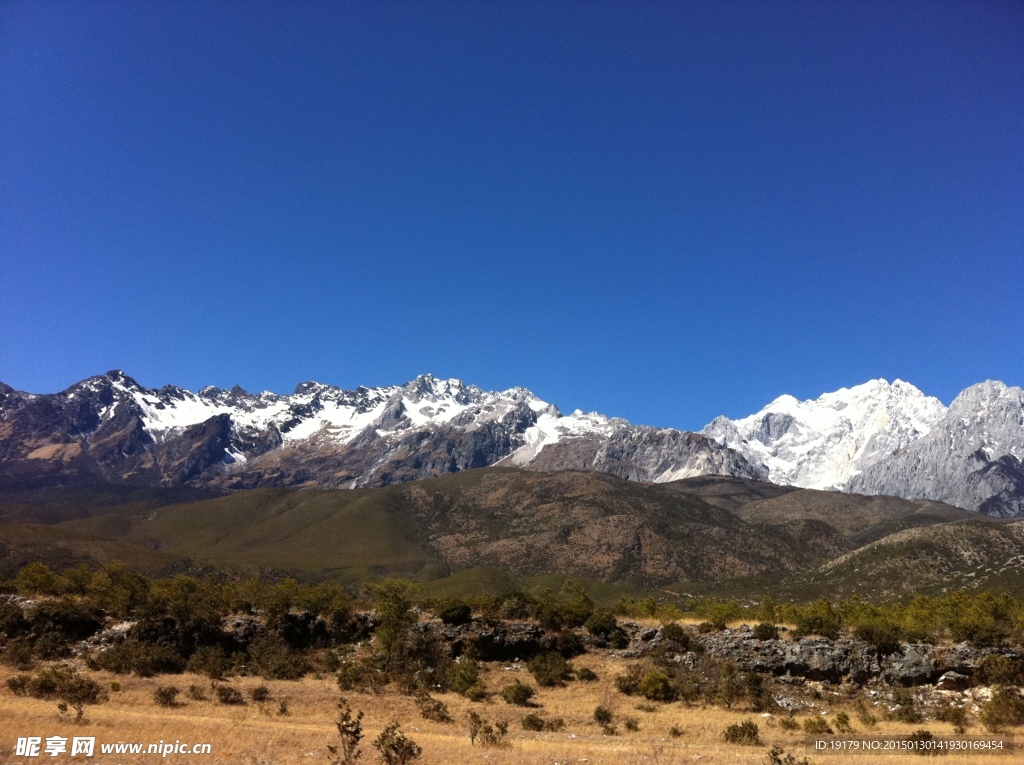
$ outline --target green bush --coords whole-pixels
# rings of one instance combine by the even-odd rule
[[[280,639],[268,636],[252,644],[249,649],[250,660],[257,674],[266,679],[287,680],[299,679],[309,671],[309,662],[303,654],[292,650]]]
[[[778,628],[776,625],[768,623],[759,623],[753,627],[753,634],[754,638],[760,641],[774,640],[778,638]]]
[[[994,654],[990,654],[984,658],[975,673],[975,679],[979,685],[1019,685],[1024,679],[1024,661]]]
[[[448,601],[441,606],[437,612],[437,616],[443,623],[451,625],[459,625],[469,623],[472,619],[472,610],[469,605],[461,601]]]
[[[221,704],[230,705],[242,705],[245,703],[241,692],[237,689],[228,685],[217,685],[215,692],[218,700]]]
[[[594,719],[598,724],[603,726],[610,725],[613,719],[613,713],[607,707],[599,706],[595,708],[593,715]]]
[[[599,679],[597,674],[589,668],[584,667],[576,670],[576,676],[578,680],[585,682],[593,682]]]
[[[675,644],[680,651],[686,652],[691,650],[691,638],[688,632],[680,625],[674,622],[661,625],[660,630],[662,638]]]
[[[264,684],[261,685],[251,689],[249,694],[252,701],[259,703],[267,702],[271,696],[270,688]]]
[[[30,675],[18,674],[7,679],[6,684],[13,694],[19,696],[24,696],[28,695],[28,686],[31,679]]]
[[[524,716],[521,720],[521,725],[524,730],[539,732],[544,731],[545,727],[545,723],[542,717],[535,713],[531,713]]]
[[[454,722],[452,717],[446,704],[432,697],[424,691],[420,691],[416,696],[416,704],[423,718],[434,722],[443,723],[450,723]]]
[[[623,724],[626,729],[632,732],[636,732],[640,730],[637,718],[628,717],[623,719]]]
[[[158,674],[178,674],[185,670],[186,662],[173,648],[163,645],[144,643],[128,640],[113,646],[92,656],[89,662],[91,668],[102,669],[118,674],[126,674],[133,673],[141,677],[151,677]]]
[[[29,622],[25,617],[22,608],[15,603],[4,600],[0,600],[0,633],[9,639],[25,634],[29,628]]]
[[[923,717],[917,706],[912,692],[905,688],[896,688],[893,693],[893,703],[895,708],[890,713],[891,718],[898,721],[906,723],[917,723],[922,721]]]
[[[158,706],[165,707],[173,707],[177,705],[177,697],[180,691],[176,686],[170,685],[160,685],[154,692],[154,700]]]
[[[201,686],[193,684],[189,686],[187,693],[189,699],[196,701],[205,701],[207,698],[205,691]]]
[[[615,681],[616,688],[622,693],[626,695],[634,695],[638,693],[640,682],[646,673],[646,669],[643,665],[635,664],[627,665],[626,670],[623,674],[616,676]]]
[[[901,652],[902,629],[897,625],[879,620],[875,620],[856,625],[854,629],[854,635],[859,639],[872,645],[881,655],[891,655]]]
[[[529,706],[536,690],[532,687],[517,680],[513,683],[504,687],[501,693],[502,698],[509,704],[520,706]]]
[[[455,692],[464,695],[471,689],[481,684],[479,676],[479,665],[476,660],[464,654],[452,665],[448,682],[450,689]]]
[[[760,746],[762,743],[759,736],[759,728],[755,722],[748,720],[741,723],[729,725],[724,732],[723,737],[726,743],[744,745]]]
[[[853,729],[848,712],[840,711],[834,716],[833,723],[835,728],[839,733],[844,734],[852,732]]]
[[[987,729],[992,732],[998,732],[1006,727],[1024,725],[1024,701],[1021,697],[1018,689],[1006,686],[999,686],[994,691],[990,700],[981,707],[980,720]]]
[[[817,716],[804,719],[802,726],[804,731],[810,735],[830,735],[834,732],[824,717]]]
[[[186,667],[189,672],[204,675],[212,679],[221,679],[226,676],[230,668],[230,663],[224,651],[220,646],[209,645],[199,647],[187,661]]]
[[[637,691],[642,695],[649,700],[668,702],[674,700],[676,695],[674,687],[667,675],[657,670],[653,670],[645,674],[637,686]]]
[[[543,687],[559,687],[572,678],[573,672],[571,666],[562,655],[554,652],[548,652],[539,655],[530,660],[527,665],[538,684]]]

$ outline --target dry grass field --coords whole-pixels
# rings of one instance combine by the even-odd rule
[[[590,655],[577,658],[574,665],[593,669],[601,678],[593,683],[574,682],[562,689],[538,689],[535,710],[509,706],[497,693],[515,678],[534,684],[525,668],[509,668],[493,663],[482,675],[492,699],[475,703],[455,694],[437,694],[448,706],[455,723],[445,724],[423,720],[413,699],[390,689],[380,694],[346,693],[351,708],[365,712],[362,763],[380,760],[370,742],[393,719],[423,750],[423,764],[474,763],[489,765],[586,763],[590,765],[661,765],[671,763],[730,764],[767,762],[767,747],[774,744],[810,762],[903,765],[922,761],[915,755],[827,756],[805,751],[802,731],[784,731],[773,717],[709,707],[689,707],[681,703],[646,704],[615,691],[612,679],[622,668],[622,660]],[[107,765],[154,762],[221,765],[278,765],[329,763],[327,744],[336,742],[337,702],[341,695],[332,676],[294,681],[264,681],[258,678],[234,678],[229,682],[247,697],[245,706],[226,706],[216,701],[207,678],[190,674],[146,679],[102,673],[87,673],[106,687],[120,683],[105,703],[87,708],[83,723],[59,722],[56,703],[13,695],[4,684],[13,671],[3,666],[0,675],[0,763],[89,762]],[[16,738],[26,736],[96,736],[97,746],[95,757],[14,757]],[[100,755],[99,743],[176,741],[211,743],[211,755]],[[501,747],[471,745],[465,716],[471,708],[489,721],[507,720],[510,731]],[[722,740],[726,725],[752,719],[759,725],[763,746],[728,745]],[[566,728],[556,733],[526,732],[519,720],[531,710],[546,718],[562,717]],[[910,725],[882,721],[870,734],[905,734],[924,726],[935,734],[952,734],[949,724],[932,722]],[[169,683],[182,689],[180,705],[166,709],[155,704],[154,689]],[[598,704],[613,711],[618,735],[605,735],[592,716]],[[1024,756],[947,756],[944,761],[962,763],[1022,762]],[[270,700],[254,703],[248,693],[263,683],[270,687]],[[205,688],[207,700],[188,699],[185,691],[191,684]],[[626,718],[636,719],[638,730],[626,730]],[[287,700],[288,715],[279,714],[281,700]],[[682,735],[669,734],[674,726]]]

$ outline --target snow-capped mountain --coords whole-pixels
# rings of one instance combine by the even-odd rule
[[[912,499],[931,499],[994,515],[1019,515],[1024,513],[1024,476],[1020,461],[1024,456],[1024,391],[991,381],[974,385],[962,392],[948,409],[939,400],[902,381],[876,380],[801,402],[791,396],[781,396],[754,415],[734,421],[719,416],[701,432],[741,453],[752,463],[764,467],[771,482],[811,488],[894,495]]]
[[[60,393],[48,395],[21,393],[0,384],[0,479],[9,484],[40,485],[105,481],[146,485],[169,485],[187,482],[241,488],[271,485],[338,487],[375,486],[499,464],[546,469],[572,467],[603,470],[636,480],[659,481],[708,473],[764,478],[763,471],[719,443],[696,434],[631,425],[626,421],[578,411],[566,416],[522,387],[492,393],[454,379],[440,380],[426,374],[404,385],[346,390],[315,382],[301,383],[291,395],[205,388],[196,393],[176,387],[147,389],[120,371],[83,380]]]

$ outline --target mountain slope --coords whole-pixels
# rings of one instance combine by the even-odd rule
[[[213,499],[158,506],[146,501],[117,506],[62,506],[63,520],[53,518],[53,509],[18,506],[18,520],[37,518],[44,523],[0,522],[0,538],[6,542],[10,559],[74,560],[83,556],[99,561],[121,558],[149,571],[181,570],[177,566],[226,567],[254,572],[266,569],[361,578],[373,573],[397,573],[429,579],[482,566],[520,576],[565,574],[609,582],[659,587],[677,581],[711,582],[733,578],[807,572],[907,524],[940,523],[973,515],[966,511],[923,503],[806,491],[784,492],[767,499],[756,498],[731,510],[703,501],[707,478],[661,484],[643,484],[593,472],[562,471],[557,473],[491,468],[379,488],[336,491],[259,489]],[[761,495],[778,487],[737,479],[720,478],[719,490]],[[837,496],[844,504],[842,515],[832,505]]]

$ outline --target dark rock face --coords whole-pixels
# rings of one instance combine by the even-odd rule
[[[994,654],[1017,658],[1023,656],[1022,652],[1010,649],[974,648],[965,643],[949,647],[903,643],[897,653],[882,656],[874,646],[862,641],[846,638],[834,641],[821,637],[810,637],[791,642],[781,639],[761,641],[755,639],[751,630],[742,629],[701,636],[701,642],[707,655],[719,660],[731,659],[740,670],[798,677],[838,684],[845,679],[861,684],[877,677],[892,685],[912,686],[935,683],[951,672],[946,683],[954,683],[957,676],[969,679],[987,656]],[[636,648],[644,644],[638,640]]]
[[[475,620],[463,625],[446,625],[434,622],[418,623],[414,628],[428,634],[432,634],[442,639],[449,648],[451,655],[456,657],[462,654],[471,642],[478,657],[484,661],[506,661],[527,660],[546,650],[551,650],[554,645],[554,638],[539,627],[529,622],[498,623],[492,627]]]

